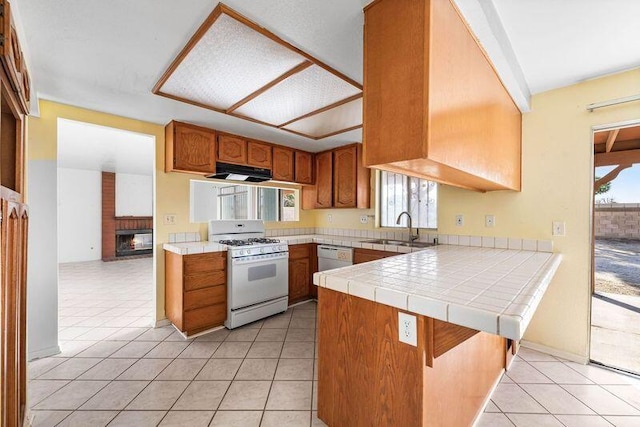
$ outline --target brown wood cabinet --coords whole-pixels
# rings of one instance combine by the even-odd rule
[[[1,375],[0,380],[1,422],[3,426],[21,426],[25,416],[26,404],[26,273],[27,261],[28,209],[26,205],[10,199],[15,199],[15,195],[2,188],[1,207],[2,220],[0,235],[0,255],[2,259],[1,282],[1,296],[0,343]]]
[[[255,167],[268,169],[272,169],[272,145],[263,143],[252,141],[247,142],[247,164]]]
[[[235,164],[246,165],[248,160],[247,153],[247,141],[239,137],[225,134],[218,134],[218,144],[217,157],[220,162]]]
[[[0,35],[4,41],[0,46],[0,139],[0,319],[0,426],[21,426],[24,422],[26,410],[26,342],[27,251],[29,216],[28,206],[24,203],[24,189],[25,137],[24,114],[28,113],[29,82],[28,75],[13,23],[9,2],[0,0],[2,11],[0,18]]]
[[[387,257],[399,255],[399,253],[386,251],[370,250],[372,249],[354,248],[354,258],[353,263],[358,264],[377,260],[382,259]]]
[[[313,297],[314,286],[312,282],[313,273],[317,270],[315,256],[316,258],[315,244],[298,244],[289,246],[289,304],[293,304]]]
[[[500,190],[521,190],[521,114],[501,82],[489,60],[452,0],[378,0],[365,8],[364,65],[364,164],[370,167],[424,178],[459,187],[481,191]]]
[[[215,132],[209,129],[189,124],[173,121],[165,127],[165,172],[176,171],[203,174],[211,174],[215,173]]]
[[[303,209],[342,208],[370,208],[370,170],[364,167],[362,163],[362,144],[352,144],[346,146],[315,154],[316,183],[314,187],[303,186]]]
[[[189,255],[179,255],[165,250],[165,308],[167,317],[177,328],[188,336],[215,327],[223,325],[227,314],[226,302],[227,296],[226,286],[227,282],[226,265],[227,252],[219,252]]]
[[[316,184],[316,189],[315,208],[331,208],[333,205],[333,151],[326,151],[315,155]]]
[[[310,153],[301,151],[295,151],[295,182],[302,184],[307,184],[309,185],[314,184],[314,168],[313,170],[314,155]]]
[[[295,180],[294,171],[294,150],[282,147],[274,146],[273,149],[273,162],[272,175],[274,180],[289,182],[293,182]]]
[[[28,114],[30,99],[30,79],[13,20],[10,4],[7,0],[0,0],[0,6],[2,10],[0,17],[0,35],[3,41],[0,45],[0,60],[4,69],[13,92],[15,92],[18,103],[21,113]]]

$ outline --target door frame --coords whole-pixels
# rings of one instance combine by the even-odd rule
[[[589,363],[596,363],[610,369],[619,370],[621,369],[613,367],[607,365],[603,365],[599,362],[593,361],[591,357],[592,341],[592,336],[593,313],[592,300],[595,293],[595,223],[594,219],[595,213],[595,190],[594,186],[595,174],[595,156],[593,151],[594,141],[594,134],[597,132],[630,127],[640,126],[640,118],[636,119],[604,124],[591,126],[590,144],[589,145],[591,152],[590,160],[591,174],[591,200],[589,221],[590,223],[590,234],[589,238],[591,251],[590,264],[591,264],[590,287],[590,295],[588,305],[589,307],[587,343],[587,357]]]

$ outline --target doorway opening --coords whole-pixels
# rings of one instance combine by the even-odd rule
[[[594,131],[594,167],[593,250],[593,278],[592,285],[590,358],[593,362],[640,375],[640,124],[635,123],[622,126],[613,126]]]
[[[59,118],[58,123],[58,301],[58,328],[60,347],[63,352],[71,347],[105,339],[115,340],[119,334],[126,334],[134,329],[152,326],[155,319],[155,290],[153,248],[153,228],[155,137],[117,129]]]

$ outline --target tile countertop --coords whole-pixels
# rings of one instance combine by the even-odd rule
[[[517,340],[521,339],[561,261],[561,255],[552,253],[462,246],[441,245],[409,254],[314,274],[314,284],[320,286],[437,319]]]
[[[373,238],[323,235],[296,235],[292,236],[279,236],[274,238],[284,241],[291,245],[308,243],[331,244],[341,246],[363,248],[402,253],[409,253],[424,250],[424,248],[413,248],[400,246],[363,243],[364,241],[373,240]],[[226,251],[228,246],[205,241],[203,242],[171,243],[164,243],[162,249],[182,255]]]

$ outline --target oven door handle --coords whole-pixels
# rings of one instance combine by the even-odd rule
[[[289,255],[287,251],[284,253],[267,254],[259,255],[252,255],[244,257],[232,258],[232,264],[236,265],[243,264],[263,263],[277,260],[288,259]]]

